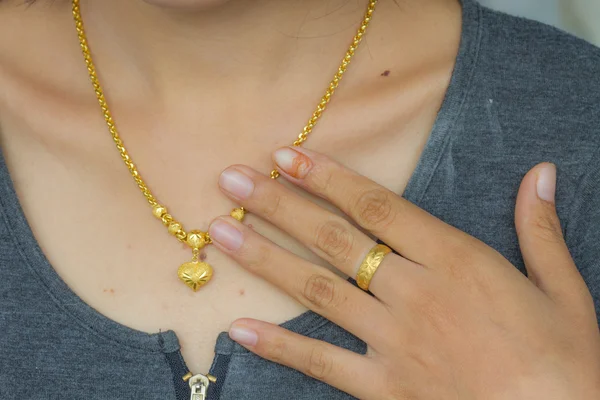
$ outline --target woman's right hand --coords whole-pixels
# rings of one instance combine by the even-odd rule
[[[326,317],[366,342],[369,350],[365,356],[329,344],[292,333],[276,325],[249,319],[236,320],[230,331],[231,337],[257,355],[296,369],[362,399],[387,400],[522,400],[600,400],[600,337],[592,298],[565,245],[554,205],[556,168],[546,163],[535,168],[524,179],[517,202],[517,231],[530,279],[521,274],[506,258],[479,240],[443,222],[372,181],[311,150],[286,148],[276,159],[280,172],[291,182],[331,202],[364,229],[371,232],[400,253],[386,255],[370,285],[374,298],[339,276],[292,254],[230,217],[216,219],[209,229],[214,243],[244,267],[272,283],[309,308]],[[247,167],[235,165],[224,172],[220,181],[222,189],[238,203],[291,235],[347,275],[356,276],[358,266],[376,242],[345,220],[297,195],[271,179]]]

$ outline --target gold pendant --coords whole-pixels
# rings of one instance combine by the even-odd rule
[[[184,283],[194,291],[198,291],[203,286],[209,282],[213,274],[213,268],[207,263],[194,260],[181,265],[178,270],[178,276]]]
[[[213,273],[212,267],[207,263],[199,261],[200,249],[210,242],[208,235],[204,232],[194,230],[185,235],[185,243],[192,247],[193,256],[191,261],[181,265],[178,270],[178,275],[181,281],[183,282],[195,292],[208,283],[212,277]]]

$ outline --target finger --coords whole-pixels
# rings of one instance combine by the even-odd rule
[[[517,198],[515,221],[522,254],[525,262],[529,278],[538,287],[555,301],[572,307],[585,304],[588,308],[593,304],[591,296],[584,281],[574,263],[563,237],[561,226],[555,207],[556,167],[548,163],[543,163],[533,168],[523,179]]]
[[[299,147],[285,147],[274,152],[274,160],[280,173],[291,182],[329,201],[349,216],[359,225],[373,234],[407,258],[418,263],[433,266],[445,260],[449,249],[455,250],[461,246],[465,248],[475,239],[443,222],[384,187],[364,177],[321,154]]]
[[[349,276],[355,277],[362,261],[375,244],[373,240],[345,219],[323,208],[264,175],[244,166],[233,166],[223,172],[219,181],[220,187],[225,193],[254,214],[266,220],[292,236],[317,255]],[[372,290],[379,298],[398,289],[384,288],[386,282],[394,282],[401,278],[405,268],[415,268],[413,263],[395,254],[388,254],[385,258],[372,282]],[[398,268],[390,269],[386,266],[393,262]]]
[[[368,343],[375,338],[379,339],[381,332],[391,328],[389,314],[384,305],[375,298],[367,294],[327,269],[313,264],[278,246],[238,221],[230,217],[219,217],[210,224],[209,231],[214,244],[245,268],[281,289],[306,307],[341,326]]]
[[[288,366],[318,380],[322,381],[360,399],[368,399],[383,398],[384,388],[382,378],[386,374],[380,373],[381,368],[374,359],[360,355],[325,342],[303,336],[284,329],[278,326],[259,321],[248,319],[243,319],[235,322],[229,330],[230,337],[249,350],[262,357],[271,361]]]

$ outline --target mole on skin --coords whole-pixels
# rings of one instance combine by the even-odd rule
[[[380,75],[385,77],[389,76],[391,71],[390,70],[386,70]]]

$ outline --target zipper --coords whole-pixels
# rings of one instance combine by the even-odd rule
[[[194,375],[190,372],[183,377],[183,381],[187,381],[191,389],[190,400],[207,400],[207,393],[209,385],[216,382],[216,378],[210,374],[204,375],[200,374]]]

